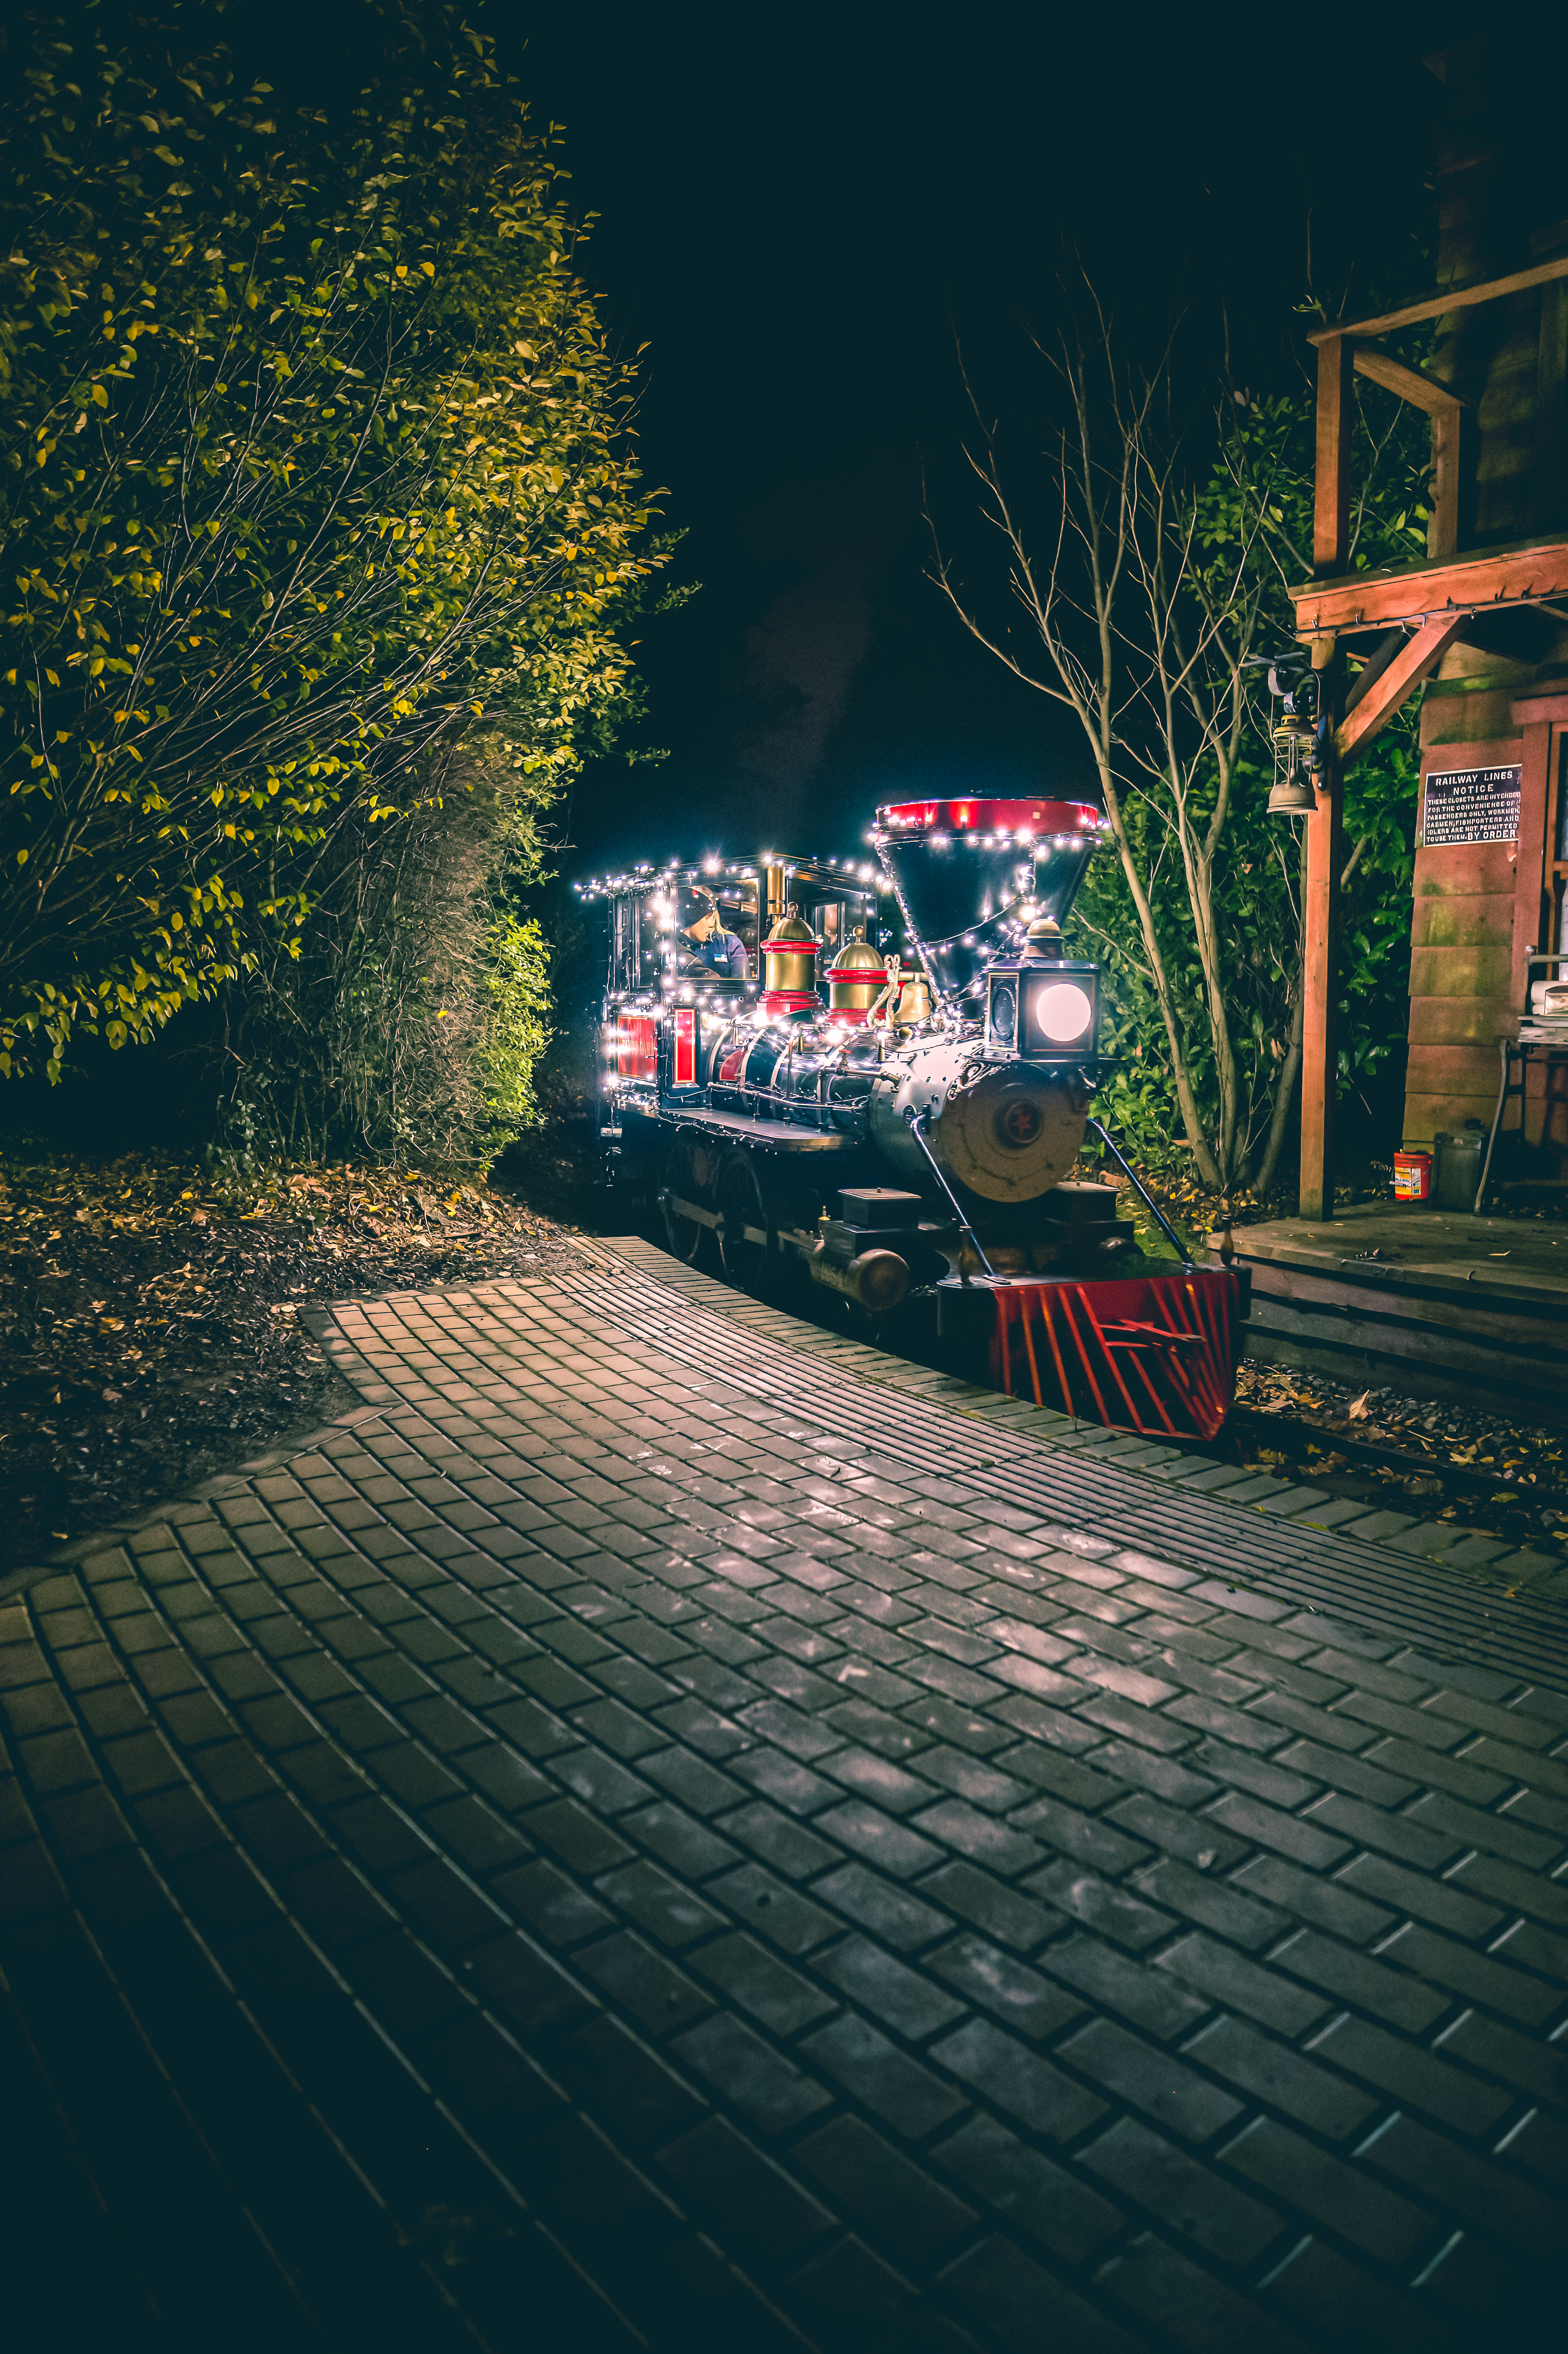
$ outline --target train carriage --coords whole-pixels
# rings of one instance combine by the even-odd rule
[[[1100,968],[1064,953],[1063,924],[1107,826],[1098,809],[1078,801],[940,798],[886,805],[875,813],[875,862],[759,855],[637,869],[577,886],[605,924],[599,1137],[603,1177],[656,1211],[670,1250],[689,1262],[710,1251],[729,1280],[750,1290],[800,1277],[852,1303],[874,1327],[897,1313],[930,1313],[938,1337],[960,1351],[980,1334],[995,1385],[1101,1421],[1156,1434],[1213,1436],[1231,1405],[1239,1333],[1240,1280],[1228,1269],[1193,1266],[1152,1202],[1181,1263],[1144,1258],[1113,1188],[1072,1178],[1089,1133],[1144,1192],[1091,1108],[1109,1064],[1101,1048]]]

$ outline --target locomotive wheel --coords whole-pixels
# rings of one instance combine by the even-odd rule
[[[767,1242],[758,1244],[746,1231],[766,1231],[768,1225],[756,1174],[748,1157],[736,1151],[724,1163],[717,1183],[717,1204],[725,1222],[719,1230],[719,1246],[725,1274],[733,1284],[750,1292],[759,1291],[766,1278],[769,1256]]]
[[[713,1199],[709,1182],[711,1155],[709,1150],[682,1139],[673,1144],[663,1165],[662,1189],[667,1197],[675,1197],[706,1208]],[[667,1247],[673,1256],[687,1264],[695,1263],[709,1228],[677,1211],[669,1198],[662,1204]],[[703,1165],[697,1166],[699,1153]]]

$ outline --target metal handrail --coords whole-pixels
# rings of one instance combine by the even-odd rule
[[[1179,1236],[1101,1123],[1090,1119],[1086,1124],[1098,1135],[1104,1146],[1113,1156],[1175,1250],[1185,1269],[1191,1271],[1193,1262]]]
[[[962,1236],[969,1242],[987,1275],[994,1281],[1000,1278],[987,1257],[971,1225],[965,1217],[961,1206],[934,1157],[924,1135],[924,1114],[911,1110],[905,1115],[911,1132],[952,1208]],[[967,1283],[969,1278],[959,1267],[960,1281]]]

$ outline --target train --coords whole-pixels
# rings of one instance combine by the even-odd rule
[[[1065,952],[1065,926],[1089,862],[1108,838],[1104,813],[1087,800],[931,798],[879,807],[864,858],[809,859],[773,852],[639,866],[577,884],[580,903],[599,919],[604,984],[599,997],[598,1175],[652,1213],[670,1253],[756,1293],[803,1278],[838,1299],[872,1331],[928,1308],[938,1341],[984,1340],[992,1384],[1100,1421],[1167,1435],[1213,1436],[1233,1395],[1242,1298],[1235,1270],[1195,1264],[1092,1108],[1111,1068],[1100,965]],[[1177,1257],[1148,1259],[1120,1201],[1138,1192]],[[1090,1137],[1123,1184],[1075,1174]]]

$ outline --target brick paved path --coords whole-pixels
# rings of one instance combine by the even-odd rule
[[[574,1277],[340,1307],[332,1342],[366,1405],[277,1472],[232,1479],[0,1605],[7,1766],[0,1791],[0,2044],[8,2315],[37,2313],[28,2347],[619,2349],[1207,2349],[1431,2345],[1541,2320],[1568,2179],[1568,1645],[1561,1609],[1498,1600],[1429,1565],[1193,1490],[1131,1441],[1055,1447],[1046,1420],[912,1368],[873,1381],[858,1354],[620,1249]]]

